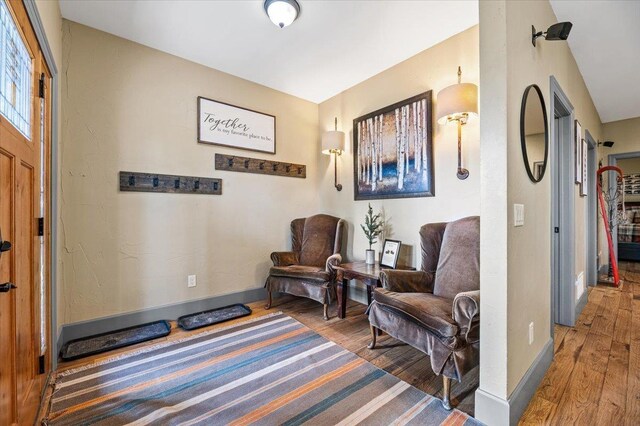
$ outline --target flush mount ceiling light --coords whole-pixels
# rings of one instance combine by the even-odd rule
[[[264,8],[271,21],[280,28],[283,28],[289,25],[295,21],[300,13],[300,6],[296,0],[266,0],[264,3]]]
[[[532,42],[533,46],[536,46],[536,39],[539,37],[544,37],[545,40],[552,41],[563,40],[567,40],[570,32],[572,28],[572,22],[561,22],[551,25],[545,33],[541,31],[537,32],[534,26],[532,24]]]

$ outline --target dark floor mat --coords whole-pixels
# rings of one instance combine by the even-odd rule
[[[180,327],[186,330],[190,330],[215,324],[233,319],[250,315],[252,312],[250,308],[242,304],[235,304],[219,308],[205,311],[180,317],[177,322]]]
[[[66,361],[100,353],[166,336],[170,333],[171,329],[170,324],[163,320],[136,326],[122,329],[83,338],[71,340],[64,345],[60,354],[61,358]]]

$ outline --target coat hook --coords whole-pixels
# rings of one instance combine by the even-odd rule
[[[302,172],[302,168],[300,167],[298,167],[297,172],[299,174],[303,173]]]
[[[288,164],[286,167],[286,172],[289,173],[291,168],[290,164],[289,166]]]
[[[128,179],[129,186],[134,186],[135,184],[135,178],[132,174],[130,177],[129,175],[129,181]]]
[[[277,162],[276,164],[273,164],[273,171],[277,171],[278,166]]]
[[[179,189],[180,185],[180,179],[175,179],[174,182],[174,187],[175,189]]]
[[[259,169],[262,170],[264,170],[264,164],[266,163],[262,162],[259,164]]]
[[[200,186],[200,181],[198,180],[197,179],[194,183],[194,189],[198,190]]]
[[[153,180],[153,187],[158,187],[159,183],[159,181],[158,177],[154,177]]]
[[[244,163],[244,167],[247,168],[249,167],[249,160],[245,160]]]
[[[229,158],[228,161],[228,165],[229,167],[233,167],[233,158]]]

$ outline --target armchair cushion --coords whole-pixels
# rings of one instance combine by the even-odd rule
[[[298,253],[292,251],[290,252],[275,252],[271,253],[271,258],[274,266],[287,266],[296,264],[299,262],[299,258]]]
[[[299,265],[291,265],[289,266],[275,266],[270,268],[270,276],[275,277],[295,278],[307,281],[317,281],[321,283],[331,280],[331,274],[322,267]]]
[[[308,218],[305,220],[301,245],[300,264],[310,266],[318,266],[325,267],[326,259],[335,253],[334,248],[336,241],[337,226],[340,219],[329,215],[319,214]]]
[[[418,292],[431,293],[433,289],[433,284],[435,276],[432,272],[416,271],[394,270],[383,270],[380,276],[383,288],[393,292]]]
[[[456,336],[460,329],[453,319],[452,312],[452,305],[450,300],[427,293],[400,293],[387,290],[383,288],[376,288],[373,295],[374,300],[379,304],[398,313],[402,316],[417,324],[422,326],[431,332],[443,338]]]
[[[462,219],[448,223],[444,232],[440,252],[434,286],[433,294],[442,297],[452,300],[461,292],[479,290],[479,272],[480,234],[479,228],[480,224],[480,218],[476,216]]]

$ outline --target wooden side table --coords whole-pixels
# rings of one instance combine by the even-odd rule
[[[344,319],[346,315],[346,305],[349,282],[351,279],[359,280],[366,284],[367,290],[367,301],[369,305],[372,300],[372,296],[373,288],[381,286],[380,279],[380,272],[386,268],[381,268],[378,262],[373,265],[369,265],[364,262],[353,262],[349,263],[344,263],[334,267],[336,271],[338,312],[338,317]],[[408,270],[415,270],[415,268],[407,267],[398,267],[395,269]]]

